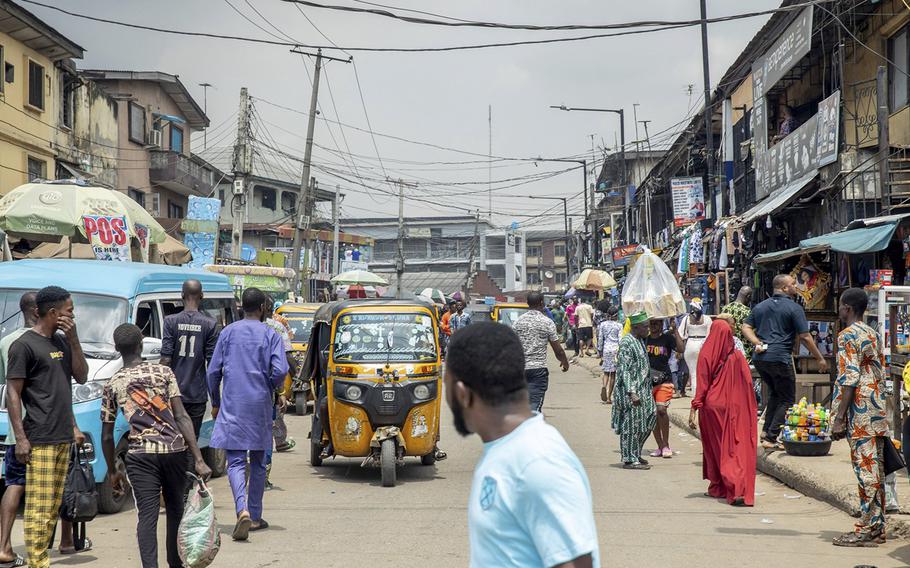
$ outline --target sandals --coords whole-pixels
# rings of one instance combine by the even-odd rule
[[[832,544],[836,546],[847,547],[878,547],[879,544],[885,544],[885,538],[882,530],[872,532],[868,532],[858,533],[854,531],[845,533],[833,539]]]
[[[292,451],[296,446],[296,441],[292,438],[288,438],[285,443],[275,447],[275,451],[280,453],[285,452]]]
[[[84,545],[80,548],[73,547],[63,548],[59,548],[58,550],[61,555],[70,555],[78,553],[92,550],[93,542],[88,538],[84,538]],[[12,566],[22,566],[17,564],[0,563],[0,568],[5,568],[7,565]]]
[[[600,393],[600,397],[602,402],[606,403],[608,400],[607,392],[607,388],[605,386],[601,389]]]
[[[4,562],[0,562],[0,568],[13,568],[24,567],[27,563],[24,557],[18,554],[16,554],[14,559],[10,561]]]
[[[639,462],[633,463],[624,463],[623,469],[634,470],[650,470],[651,466],[645,463]]]
[[[267,529],[270,527],[269,523],[264,519],[260,519],[259,524],[257,525],[251,525],[249,532],[254,532]]]
[[[448,456],[446,452],[443,451],[438,448],[434,449],[435,455],[435,460],[437,461],[441,461],[446,460]]]
[[[251,530],[252,522],[249,512],[243,511],[238,517],[232,533],[233,540],[238,541],[246,541],[248,538],[250,530]]]

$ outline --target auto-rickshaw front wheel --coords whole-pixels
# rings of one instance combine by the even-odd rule
[[[391,438],[381,441],[380,461],[382,482],[382,487],[393,487],[396,483],[396,469],[397,461],[395,440]]]

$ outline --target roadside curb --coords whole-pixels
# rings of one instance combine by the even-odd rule
[[[757,450],[757,470],[772,477],[807,496],[827,503],[853,516],[857,511],[856,484],[835,484],[830,480],[818,475],[806,467],[797,465],[796,460],[809,460],[813,458],[795,458],[783,452],[766,452],[761,446]],[[887,520],[889,537],[910,538],[910,521],[904,520],[896,515],[888,515]],[[687,414],[670,411],[670,421],[679,429],[700,440],[700,433],[688,426]],[[599,377],[601,371],[595,359],[580,359],[576,364],[591,371],[594,376]]]

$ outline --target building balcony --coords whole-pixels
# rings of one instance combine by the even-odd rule
[[[185,196],[209,196],[213,191],[218,180],[215,175],[215,169],[201,160],[197,160],[169,150],[151,150],[150,155],[149,177],[152,183]]]

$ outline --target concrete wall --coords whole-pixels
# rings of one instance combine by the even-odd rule
[[[14,80],[10,83],[5,81],[3,65],[0,65],[0,78],[3,90],[0,99],[0,195],[4,195],[16,187],[27,182],[28,162],[29,157],[44,161],[48,178],[53,176],[55,163],[53,145],[59,111],[59,100],[54,94],[58,92],[57,78],[53,63],[50,59],[27,47],[6,34],[0,32],[0,43],[3,47],[3,59],[14,67]],[[29,58],[45,68],[44,110],[28,106],[28,66]]]
[[[99,85],[91,81],[83,80],[82,84],[73,90],[73,118],[72,129],[63,125],[62,108],[60,110],[60,129],[56,131],[57,159],[76,165],[81,170],[91,173],[99,182],[114,188],[121,188],[118,184],[118,148],[120,144],[117,101],[107,95]],[[64,94],[64,72],[57,70],[57,97],[62,101]]]

